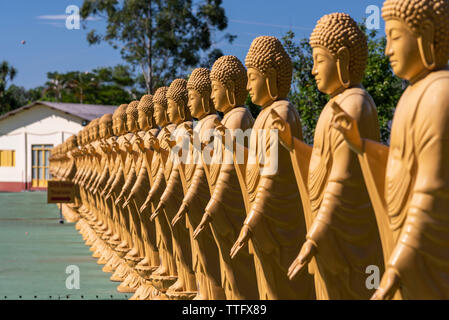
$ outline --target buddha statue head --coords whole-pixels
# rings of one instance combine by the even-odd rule
[[[67,151],[66,143],[64,142],[58,146],[58,155],[60,156],[64,156]]]
[[[75,135],[73,135],[67,139],[68,146],[68,150],[71,151],[77,148],[78,147],[77,136]]]
[[[139,103],[139,101],[131,101],[133,102],[129,103],[127,108],[126,109],[127,120],[126,121],[127,131],[131,133],[131,132],[134,133],[139,131],[138,115],[138,111],[137,107]]]
[[[113,122],[112,118],[112,114],[106,114],[102,116],[99,121],[99,134],[101,139],[107,139],[112,136],[113,132],[112,131],[112,126]]]
[[[248,94],[247,87],[248,78],[246,69],[238,58],[234,56],[223,56],[215,61],[211,71],[210,76],[212,87],[212,92],[211,97],[217,110],[221,112],[226,113],[234,107],[244,105],[246,99]]]
[[[187,83],[188,97],[188,107],[192,116],[195,118],[200,119],[209,114],[216,112],[212,101],[211,100],[211,88],[210,71],[205,68],[195,68],[191,74]]]
[[[191,115],[189,110],[187,106],[188,102],[188,98],[187,81],[183,79],[175,79],[171,84],[168,90],[166,95],[167,99],[167,112],[171,123],[177,124],[177,125],[185,121],[191,120]]]
[[[168,108],[167,103],[167,96],[168,87],[161,87],[156,90],[156,91],[153,97],[154,109],[154,119],[157,125],[162,128],[166,126],[170,122],[167,111]]]
[[[139,103],[137,108],[138,112],[138,120],[139,126],[141,130],[146,131],[150,129],[155,127],[154,114],[154,109],[153,96],[151,95],[144,95],[141,99]]]
[[[246,58],[245,63],[247,68],[248,82],[247,89],[251,97],[253,103],[263,108],[270,105],[274,102],[278,100],[286,99],[290,90],[292,75],[292,65],[291,60],[281,43],[276,37],[268,36],[261,36],[253,40]]]
[[[387,39],[386,55],[389,57],[392,68],[395,74],[399,77],[406,80],[412,81],[429,72],[440,69],[446,66],[449,58],[449,1],[445,0],[388,0],[383,3],[382,15],[386,23],[385,27]]]
[[[84,143],[85,145],[91,142],[91,138],[89,132],[90,132],[91,122],[90,122],[84,127],[83,132]]]
[[[89,131],[90,141],[96,141],[99,137],[99,118],[95,118],[97,119],[92,120],[90,124]]]
[[[310,44],[313,50],[313,59],[314,63],[312,73],[315,77],[318,88],[321,92],[331,95],[339,93],[345,89],[360,84],[363,78],[366,66],[368,55],[367,39],[365,35],[360,29],[355,21],[348,15],[344,13],[332,13],[321,18],[318,22],[310,37]]]
[[[127,104],[122,104],[114,111],[113,116],[113,131],[116,136],[118,136],[122,135],[126,133],[126,125],[127,117],[126,110],[128,106]]]

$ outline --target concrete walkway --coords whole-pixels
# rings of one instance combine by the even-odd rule
[[[102,266],[97,264],[95,259],[91,256],[92,253],[84,243],[81,236],[75,228],[74,224],[59,224],[59,210],[56,205],[46,204],[46,192],[25,192],[21,193],[0,193],[0,300],[14,300],[21,299],[34,300],[55,299],[70,300],[127,299],[131,295],[118,293],[115,288],[120,284],[109,281],[110,274],[101,271]],[[65,282],[69,276],[68,284],[73,284],[74,271],[69,266],[79,267],[79,289],[68,289]],[[69,274],[65,273],[68,267]]]

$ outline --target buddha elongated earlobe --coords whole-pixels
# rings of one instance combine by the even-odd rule
[[[209,114],[210,112],[210,106],[209,101],[211,100],[207,99],[204,99],[204,97],[201,97],[201,98],[203,109],[205,113],[205,114]]]
[[[271,68],[267,70],[266,82],[269,96],[274,101],[276,101],[278,98],[277,76],[277,73],[275,69]]]
[[[434,37],[434,26],[430,21],[426,21],[422,27],[422,32],[418,39],[418,46],[423,64],[428,70],[432,70],[436,68],[437,63],[436,62],[435,54]]]
[[[347,88],[351,85],[351,81],[349,67],[349,50],[345,47],[343,47],[338,50],[337,57],[337,67],[339,79],[342,85],[346,88]]]
[[[180,117],[182,121],[185,121],[186,117],[185,113],[185,109],[184,107],[180,107],[178,104],[178,112]]]
[[[235,89],[235,85],[233,81],[231,80],[229,81],[228,81],[225,87],[226,95],[229,103],[232,108],[234,108],[236,105]]]

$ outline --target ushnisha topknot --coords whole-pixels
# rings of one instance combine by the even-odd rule
[[[127,104],[122,104],[115,110],[113,114],[113,118],[119,118],[123,121],[126,121],[127,117],[126,110],[128,106]]]
[[[246,69],[242,63],[237,57],[228,55],[229,56],[223,56],[216,60],[212,68],[210,75],[211,80],[220,82],[224,87],[229,81],[233,81],[235,85],[235,90],[236,106],[243,105],[248,95],[247,86],[248,79],[247,78],[247,73]]]
[[[176,79],[171,83],[166,95],[167,99],[169,98],[173,100],[179,105],[186,108],[188,101],[187,81],[184,79]]]
[[[287,97],[290,90],[292,75],[292,63],[289,56],[278,39],[272,36],[260,36],[253,40],[248,53],[246,57],[245,62],[247,68],[254,68],[261,72],[265,76],[267,75],[267,71],[271,68],[276,70],[277,74],[277,82],[278,96],[277,98],[282,99]]]
[[[139,112],[139,110],[141,111],[148,115],[148,114],[153,112],[154,105],[153,100],[153,96],[151,95],[144,95],[140,100],[138,105],[137,108]]]
[[[388,0],[384,2],[382,10],[382,16],[386,21],[394,18],[399,19],[406,23],[412,32],[416,35],[420,35],[421,29],[425,21],[431,21],[434,26],[434,45],[435,51],[436,67],[441,67],[447,64],[449,57],[449,0]]]
[[[153,97],[153,103],[161,105],[164,109],[167,109],[167,99],[166,95],[169,88],[167,87],[161,87],[157,89]]]
[[[193,90],[197,91],[200,95],[205,95],[210,96],[211,92],[211,87],[210,72],[208,69],[204,68],[197,68],[193,70],[192,74],[191,74],[187,83],[187,89],[189,90]]]
[[[349,67],[351,82],[355,84],[360,83],[362,80],[364,75],[368,57],[367,37],[360,29],[357,24],[348,14],[342,13],[333,13],[323,16],[318,22],[310,37],[310,44],[312,48],[321,46],[327,48],[334,57],[337,57],[338,50],[345,46],[348,49],[350,54]]]
[[[139,101],[132,101],[128,106],[126,109],[126,113],[128,117],[132,117],[133,119],[137,121],[138,119],[138,111],[137,107],[139,103]]]

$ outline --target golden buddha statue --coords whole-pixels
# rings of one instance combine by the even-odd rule
[[[150,275],[160,264],[156,240],[156,231],[155,226],[150,220],[150,215],[140,214],[140,208],[143,204],[150,189],[150,178],[147,169],[146,162],[151,162],[154,153],[152,149],[145,148],[145,141],[156,137],[160,129],[156,125],[153,115],[154,106],[152,95],[144,95],[141,99],[137,108],[138,112],[138,119],[139,127],[141,131],[137,133],[133,148],[137,149],[139,156],[134,164],[136,173],[138,172],[137,178],[135,183],[123,206],[134,206],[134,210],[138,213],[142,232],[142,240],[144,247],[144,259],[139,262],[134,268],[142,278],[142,283],[133,297],[144,299],[150,297],[153,289],[149,280]]]
[[[372,299],[392,299],[398,291],[406,299],[449,299],[449,258],[447,254],[449,247],[446,213],[449,207],[449,173],[444,169],[449,157],[448,133],[449,115],[449,71],[447,65],[449,58],[449,2],[445,0],[386,0],[381,13],[386,22],[387,47],[386,52],[396,76],[411,82],[398,103],[393,120],[389,147],[363,137],[355,119],[338,105],[334,106],[334,128],[341,132],[350,146],[357,154],[383,236],[386,240],[386,258],[388,262],[380,286]]]
[[[332,104],[337,103],[357,120],[362,136],[379,142],[380,137],[376,107],[371,97],[360,84],[364,74],[368,53],[366,37],[349,15],[342,13],[334,13],[322,17],[318,22],[310,38],[314,62],[312,73],[316,79],[319,90],[329,95],[330,99],[320,115],[315,132],[313,148],[298,139],[292,137],[289,126],[280,119],[279,123],[281,141],[291,153],[291,157],[302,199],[308,227],[307,239],[298,256],[289,269],[288,276],[292,278],[306,268],[314,256],[317,264],[310,266],[315,277],[317,299],[369,299],[373,292],[366,287],[366,268],[372,265],[377,266],[383,273],[384,267],[381,243],[375,216],[356,156],[344,141],[344,137],[331,127],[333,113]]]
[[[143,140],[145,151],[146,149],[145,164],[149,178],[151,187],[145,202],[140,209],[142,219],[150,220],[151,212],[157,208],[153,205],[158,203],[163,192],[166,186],[166,181],[164,175],[164,169],[169,147],[163,139],[166,134],[170,135],[177,125],[170,124],[167,112],[167,101],[166,94],[169,87],[162,87],[155,91],[153,98],[154,118],[153,123],[160,127],[160,131],[156,134],[146,135]],[[158,249],[160,264],[157,269],[152,272],[150,276],[157,277],[161,283],[172,284],[177,278],[177,273],[175,260],[173,254],[172,238],[171,231],[166,218],[164,214],[155,217],[155,229],[156,245]],[[141,287],[131,299],[139,300],[162,299],[163,295],[151,285],[148,284]]]
[[[115,116],[114,122],[115,132],[118,137],[112,145],[113,150],[117,153],[117,157],[112,179],[110,186],[106,189],[107,193],[105,197],[107,201],[110,197],[115,202],[123,190],[125,182],[128,177],[132,162],[129,157],[132,156],[131,150],[132,146],[130,140],[134,134],[127,130],[128,105],[121,105],[114,114]],[[123,282],[132,270],[124,258],[135,244],[135,234],[133,235],[130,218],[130,212],[120,206],[114,205],[116,211],[116,215],[121,231],[120,238],[122,242],[114,248],[122,260],[111,277],[111,281]],[[135,102],[132,108],[136,108],[137,102]],[[130,123],[134,126],[134,120]],[[138,254],[137,249],[133,252]]]
[[[242,252],[233,259],[230,259],[229,253],[241,227],[246,217],[245,205],[234,165],[232,152],[221,139],[214,139],[214,149],[209,171],[209,184],[211,188],[211,198],[205,209],[201,222],[197,227],[194,234],[195,239],[210,225],[214,238],[219,249],[222,287],[225,291],[226,300],[258,299],[258,289],[253,257],[246,251]],[[246,70],[242,63],[235,56],[223,56],[214,63],[210,75],[212,92],[211,97],[217,110],[224,114],[221,124],[228,129],[232,136],[250,129],[254,123],[254,119],[244,104],[248,94],[247,88],[247,77]]]
[[[246,168],[242,189],[246,189],[249,211],[239,236],[231,250],[231,257],[235,256],[246,243],[250,242],[250,249],[254,257],[260,299],[314,299],[315,295],[312,275],[304,273],[292,281],[287,278],[288,267],[295,257],[306,234],[306,224],[289,152],[282,148],[277,148],[278,136],[271,130],[273,122],[270,111],[274,110],[290,125],[292,133],[296,138],[301,139],[302,133],[299,115],[295,108],[286,99],[290,88],[292,76],[292,64],[288,55],[277,37],[263,36],[255,39],[252,43],[245,61],[248,75],[248,90],[254,104],[263,107],[254,124],[250,139],[249,158]]]
[[[105,145],[104,145],[109,161],[108,160],[109,177],[103,186],[102,184],[98,186],[101,190],[100,195],[106,205],[111,211],[112,221],[114,228],[114,234],[106,242],[117,252],[106,264],[103,269],[104,272],[112,272],[116,271],[118,267],[122,265],[122,269],[126,268],[126,264],[121,258],[127,252],[122,250],[115,250],[118,246],[127,247],[128,234],[124,227],[125,225],[122,218],[121,219],[119,208],[114,203],[115,195],[112,195],[113,193],[118,194],[118,186],[115,192],[112,186],[117,177],[122,180],[117,183],[117,185],[123,184],[123,175],[120,175],[121,157],[119,146],[117,141],[120,136],[125,133],[126,128],[124,124],[126,120],[126,111],[127,105],[125,104],[116,109],[112,117],[112,130],[114,135],[105,141]]]
[[[168,222],[172,221],[182,203],[184,196],[185,181],[181,181],[182,162],[179,158],[178,154],[185,144],[185,137],[187,133],[192,127],[191,115],[187,106],[188,100],[187,82],[183,79],[176,79],[171,84],[166,93],[167,103],[167,113],[171,123],[177,124],[172,134],[166,132],[164,137],[162,138],[171,149],[164,166],[164,174],[166,181],[166,187],[162,195],[156,208],[151,217],[152,220],[161,214],[164,214]],[[170,292],[172,299],[188,299],[195,296],[197,289],[195,277],[192,264],[192,250],[189,232],[185,225],[178,224],[174,226],[169,225],[172,235],[173,254],[176,260],[177,278],[169,278],[156,275],[152,276],[153,285],[158,288],[161,292],[166,293]]]
[[[139,101],[133,101],[128,106],[126,110],[127,118],[127,125],[128,134],[124,146],[126,153],[123,171],[125,175],[125,182],[119,195],[115,201],[115,205],[121,206],[124,213],[128,220],[128,229],[131,235],[132,246],[130,251],[128,251],[124,258],[130,268],[127,276],[121,285],[117,288],[119,292],[135,292],[144,281],[134,268],[138,263],[144,259],[145,253],[140,215],[136,206],[135,201],[129,202],[127,206],[123,207],[123,203],[130,193],[137,179],[137,172],[140,168],[141,160],[139,163],[140,153],[134,146],[141,129],[139,126],[139,114],[138,109]]]
[[[172,222],[173,226],[185,216],[190,235],[190,240],[192,244],[193,264],[198,286],[198,296],[194,299],[207,300],[221,300],[225,298],[224,291],[221,285],[220,264],[217,246],[210,229],[204,230],[199,238],[193,239],[193,233],[201,221],[203,213],[210,199],[210,191],[206,171],[207,164],[203,164],[202,157],[203,152],[202,145],[208,144],[213,135],[213,130],[218,117],[210,97],[211,89],[210,70],[203,68],[193,69],[187,84],[188,94],[188,105],[190,112],[198,121],[193,130],[188,154],[183,172],[185,183],[183,202]]]

